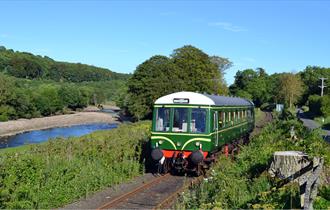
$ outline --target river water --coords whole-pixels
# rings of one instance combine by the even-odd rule
[[[73,137],[77,137],[91,133],[98,130],[109,130],[117,127],[117,124],[98,123],[94,124],[77,125],[68,127],[53,128],[44,130],[39,130],[27,132],[8,137],[0,138],[0,148],[15,147],[20,146],[26,144],[34,144],[44,142],[50,139],[59,137],[64,138]]]

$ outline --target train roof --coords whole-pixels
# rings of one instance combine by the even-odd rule
[[[192,92],[188,92],[182,91],[184,92],[178,92],[163,96],[159,98],[155,101],[155,105],[174,104],[181,104],[198,105],[229,106],[254,106],[253,102],[249,100],[242,98],[236,97],[232,97],[213,95],[198,93]]]

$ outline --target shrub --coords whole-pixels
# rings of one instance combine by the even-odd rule
[[[313,132],[309,132],[301,123],[295,120],[286,121],[278,120],[265,127],[260,134],[251,140],[250,144],[241,148],[241,153],[235,157],[235,162],[222,156],[218,162],[214,165],[208,179],[200,184],[193,187],[192,191],[185,193],[178,207],[181,208],[194,209],[198,208],[205,209],[221,209],[258,208],[277,209],[300,208],[299,191],[299,186],[294,183],[276,189],[276,181],[268,176],[266,171],[270,163],[272,156],[275,151],[289,150],[306,151],[311,157],[316,156],[324,157],[325,161],[325,167],[329,169],[330,161],[330,153],[329,155],[330,146],[322,139],[317,131]],[[319,201],[315,202],[315,206],[324,206],[329,196],[329,191],[325,190],[321,190],[319,194]],[[294,125],[298,140],[292,141],[289,136],[289,128]]]
[[[321,106],[320,111],[323,116],[326,117],[330,116],[330,97],[328,94],[327,96],[323,96],[321,100]]]
[[[321,106],[321,97],[317,95],[313,95],[309,96],[308,100],[308,104],[310,112],[314,113],[313,114],[318,116],[321,115],[321,110],[320,112]]]

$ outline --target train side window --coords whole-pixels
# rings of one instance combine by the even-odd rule
[[[221,112],[222,118],[222,127],[225,127],[226,123],[225,120],[226,122],[226,112]]]
[[[231,114],[231,125],[233,125],[235,121],[235,111],[232,111]]]
[[[225,117],[225,113],[223,112],[219,112],[219,127],[221,128],[225,127],[225,122],[226,118]]]
[[[227,125],[230,125],[231,119],[231,112],[227,112],[227,121],[226,119]]]
[[[170,123],[170,109],[168,108],[159,108],[157,109],[156,118],[156,131],[169,131]]]
[[[214,119],[213,124],[213,130],[216,131],[217,129],[217,112],[216,111],[214,112],[213,121]]]

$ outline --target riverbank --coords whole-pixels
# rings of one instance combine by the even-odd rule
[[[0,122],[0,137],[15,135],[21,133],[29,131],[37,130],[46,129],[57,127],[63,127],[83,124],[98,123],[120,123],[117,119],[106,113],[98,112],[80,112],[78,113],[46,117],[29,119],[22,119],[4,122]]]

